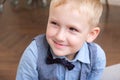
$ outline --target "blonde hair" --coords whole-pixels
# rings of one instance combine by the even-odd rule
[[[63,5],[70,2],[74,3],[76,5],[74,5],[70,7],[77,6],[78,10],[82,13],[84,13],[84,11],[87,15],[89,20],[90,25],[93,26],[97,26],[99,24],[100,18],[102,14],[103,9],[102,2],[101,4],[100,0],[51,0],[51,2],[50,9]]]

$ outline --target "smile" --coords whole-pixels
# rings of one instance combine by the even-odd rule
[[[66,46],[66,45],[59,43],[55,41],[54,42],[54,46],[57,48],[65,48]]]

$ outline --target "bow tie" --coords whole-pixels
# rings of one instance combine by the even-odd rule
[[[48,55],[46,61],[47,64],[55,64],[53,63],[62,64],[65,68],[66,66],[68,70],[72,70],[74,68],[74,64],[71,63],[64,59],[65,58],[61,59],[59,58],[53,59],[50,49],[49,47],[48,51]]]

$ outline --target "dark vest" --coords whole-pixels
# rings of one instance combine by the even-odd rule
[[[37,63],[38,77],[39,80],[59,80],[57,74],[56,76],[57,71],[56,73],[57,69],[57,64],[54,64],[50,65],[46,64],[46,60],[48,48],[49,46],[46,40],[46,36],[44,35],[40,35],[34,38],[36,42],[38,50],[38,58]],[[96,56],[96,50],[97,50],[96,46],[92,43],[88,43],[89,52],[90,56],[89,54],[90,58],[90,64],[82,63],[81,64],[80,80],[87,80],[87,78],[91,71],[92,67],[94,64]]]

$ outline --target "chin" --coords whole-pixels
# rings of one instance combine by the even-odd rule
[[[64,52],[59,51],[55,51],[53,50],[54,55],[59,56],[65,56]]]

